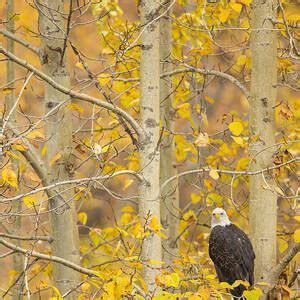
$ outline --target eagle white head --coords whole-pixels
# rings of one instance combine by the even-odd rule
[[[214,228],[216,226],[223,226],[230,225],[231,223],[227,215],[226,211],[222,208],[215,208],[212,213],[211,226],[211,228]]]

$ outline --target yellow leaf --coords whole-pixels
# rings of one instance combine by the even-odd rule
[[[83,113],[84,111],[83,107],[76,103],[73,103],[69,104],[65,107],[70,109],[73,110],[80,112],[78,113]]]
[[[213,189],[213,185],[212,181],[208,179],[204,179],[203,184],[204,182],[204,186],[209,190],[212,190]]]
[[[247,300],[259,300],[261,295],[263,294],[261,290],[262,289],[260,289],[256,287],[253,288],[253,289],[249,291],[247,290],[243,292],[243,296],[245,296]]]
[[[82,212],[78,213],[78,218],[79,222],[83,224],[84,225],[86,224],[87,220],[87,214],[85,212]]]
[[[81,62],[77,62],[75,65],[76,67],[82,70],[84,69],[83,64]]]
[[[57,296],[55,297],[51,297],[54,299],[58,300],[62,300],[63,299],[61,294],[59,290],[54,286],[50,286],[53,290]]]
[[[93,271],[94,275],[98,277],[104,281],[104,279],[100,271]]]
[[[133,217],[132,214],[126,213],[122,214],[122,215],[120,220],[122,225],[125,225],[132,221]]]
[[[16,143],[18,144],[13,144],[12,147],[13,148],[16,150],[23,152],[27,150],[28,148],[24,145],[20,143]]]
[[[232,138],[234,141],[236,143],[240,145],[243,145],[244,143],[244,139],[241,137],[232,136]]]
[[[159,222],[157,217],[155,216],[153,216],[150,221],[149,224],[149,228],[155,232],[159,231],[161,228],[161,226]]]
[[[240,2],[247,6],[251,6],[250,5],[252,1],[253,0],[239,0]]]
[[[232,285],[228,284],[230,283],[224,282],[220,282],[219,284],[221,288],[226,289],[233,289]]]
[[[209,96],[204,96],[204,98],[208,103],[213,104],[215,102],[214,99]]]
[[[206,130],[208,127],[208,119],[206,114],[205,113],[201,113],[202,126],[203,130]]]
[[[113,256],[117,256],[116,255],[120,249],[121,245],[121,241],[118,241],[117,247],[115,249],[113,253]]]
[[[205,279],[210,280],[214,280],[215,279],[215,275],[214,275],[208,274],[210,275],[205,276]]]
[[[230,14],[230,10],[228,9],[220,9],[220,12],[218,16],[219,19],[222,23],[227,21],[228,18]]]
[[[245,64],[247,59],[246,55],[240,55],[237,60],[236,64],[240,66],[246,65]]]
[[[236,280],[232,285],[233,288],[238,287],[236,286],[242,285],[246,287],[249,287],[250,286],[249,282],[241,280]]]
[[[179,105],[178,105],[177,109],[178,115],[182,118],[186,119],[190,119],[191,118],[190,103],[184,103]]]
[[[128,236],[128,232],[119,227],[116,226],[115,228],[120,232],[120,234],[124,236],[124,237]]]
[[[282,253],[288,248],[288,244],[285,240],[279,239],[279,249],[280,253]]]
[[[219,174],[218,171],[217,171],[213,169],[209,171],[209,176],[215,180],[217,180],[219,178]]]
[[[102,50],[102,54],[108,54],[106,55],[113,54],[114,54],[114,51],[110,48],[103,48]]]
[[[195,213],[191,210],[187,211],[187,212],[183,214],[182,218],[184,221],[188,221],[195,220],[197,219]]]
[[[102,153],[105,153],[109,150],[110,146],[111,145],[107,145],[102,148]]]
[[[111,79],[111,75],[107,73],[102,73],[101,75],[97,77],[97,79],[101,85],[101,86],[105,86],[110,80]]]
[[[46,144],[44,144],[42,148],[41,153],[42,157],[45,157],[47,150]]]
[[[136,256],[133,256],[129,257],[125,257],[124,260],[129,261],[133,261],[138,259],[140,257]]]
[[[247,168],[249,164],[250,160],[250,159],[246,157],[244,157],[240,159],[239,160],[237,164],[237,171],[242,170],[248,169]]]
[[[172,279],[172,285],[170,286],[177,287],[178,287],[180,282],[179,274],[175,272],[170,275]]]
[[[88,292],[86,291],[90,290],[91,286],[88,282],[84,282],[81,286],[81,290],[84,292]]]
[[[37,201],[36,197],[35,197],[31,195],[23,197],[23,201],[25,205],[29,208],[31,208],[36,205]]]
[[[31,131],[25,136],[30,139],[34,139],[39,138],[43,140],[45,139],[45,137],[44,133],[39,130],[36,129]]]
[[[300,14],[292,14],[288,16],[287,15],[287,20],[291,22],[300,22]]]
[[[125,206],[120,210],[125,213],[130,213],[135,211],[135,210],[132,206],[128,205],[126,206]]]
[[[231,8],[235,11],[239,13],[240,13],[241,9],[242,9],[242,5],[238,3],[230,3]]]
[[[241,124],[243,123],[239,121],[235,121],[233,122],[228,125],[228,127],[232,134],[236,135],[234,136],[239,136],[242,132],[244,128],[243,124]]]
[[[19,190],[18,185],[18,180],[16,175],[14,171],[9,168],[5,168],[1,173],[3,181],[14,187],[18,190]]]
[[[300,242],[300,229],[297,229],[294,233],[294,240],[296,243]]]
[[[13,88],[7,88],[9,87],[1,89],[1,92],[3,95],[7,95],[13,92]]]
[[[292,217],[298,222],[300,222],[300,215],[296,216]]]
[[[191,200],[193,204],[196,204],[201,200],[201,196],[200,195],[195,193],[191,193]]]
[[[208,206],[210,206],[214,204],[218,205],[216,206],[221,206],[222,204],[222,196],[216,193],[212,192],[213,193],[209,193],[206,198],[206,202]]]
[[[53,156],[49,162],[49,166],[53,166],[54,163],[59,160],[62,156],[62,155],[59,151],[57,154]]]
[[[145,263],[149,264],[156,265],[161,265],[165,263],[166,262],[150,259],[152,260],[149,260]]]
[[[167,236],[163,233],[161,231],[157,231],[156,234],[162,238],[165,239],[167,239]]]
[[[89,237],[95,246],[99,245],[100,241],[101,241],[101,237],[99,231],[99,229],[95,230],[96,229],[93,229],[89,231]]]
[[[21,160],[21,157],[10,151],[5,151],[6,154],[17,160]]]

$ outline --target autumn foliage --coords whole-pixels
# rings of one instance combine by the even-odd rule
[[[51,258],[52,235],[49,226],[49,191],[72,194],[68,201],[75,202],[80,240],[80,263],[74,270],[80,273],[80,281],[71,292],[79,299],[148,299],[149,295],[156,299],[227,299],[229,290],[240,284],[249,286],[248,282],[238,281],[232,285],[218,282],[213,265],[208,256],[208,244],[211,211],[218,206],[224,207],[230,219],[248,233],[249,179],[254,158],[249,156],[249,144],[260,141],[260,135],[252,136],[249,124],[249,113],[251,69],[251,53],[249,48],[251,0],[209,1],[187,0],[165,1],[173,12],[168,16],[172,23],[172,53],[166,60],[172,71],[159,76],[172,84],[172,102],[170,108],[174,128],[170,130],[164,127],[161,119],[159,148],[165,137],[170,137],[175,146],[174,156],[178,175],[160,183],[157,189],[161,203],[170,194],[174,193],[170,183],[177,179],[180,204],[178,208],[178,226],[176,236],[169,237],[159,218],[149,213],[144,219],[140,217],[138,187],[141,181],[139,133],[134,126],[139,123],[141,102],[140,83],[141,38],[147,25],[141,26],[137,1],[122,0],[80,1],[65,2],[65,22],[69,24],[65,39],[64,55],[72,92],[88,95],[94,101],[67,94],[70,101],[60,107],[72,116],[72,149],[67,161],[68,180],[46,183],[43,177],[48,170],[66,162],[65,153],[58,152],[46,162],[48,140],[45,129],[49,115],[44,112],[43,99],[45,95],[44,80],[34,71],[15,61],[15,77],[13,86],[6,82],[7,60],[13,58],[0,51],[0,103],[2,117],[0,187],[0,292],[3,298],[12,296],[16,286],[25,297],[29,295],[34,299],[61,299],[66,296],[53,283],[53,263],[65,263]],[[262,187],[272,190],[278,199],[277,240],[279,259],[291,245],[300,242],[299,180],[299,123],[300,113],[299,90],[299,5],[294,1],[279,1],[275,26],[278,33],[278,97],[275,109],[276,129],[276,144],[272,146],[273,162],[268,169],[260,171]],[[7,16],[5,0],[0,2],[0,46],[6,50],[9,37],[6,33],[7,22],[11,17],[15,23],[15,36],[23,42],[16,40],[14,54],[43,72],[40,32],[38,26],[38,12],[33,1],[17,0],[15,4],[15,14]],[[170,266],[163,260],[143,259],[142,252],[143,242],[150,236],[158,236],[163,240],[171,239],[177,251]],[[295,256],[281,274],[275,289],[286,299],[299,296],[299,262]],[[146,266],[157,271],[154,293],[150,290],[141,270]],[[246,299],[259,299],[267,283],[257,281],[256,285],[244,293]],[[9,94],[14,94],[17,102],[14,108],[15,120],[9,119],[5,102]],[[23,258],[21,270],[15,270],[14,259],[18,255]],[[275,179],[273,187],[264,183],[264,176],[271,176]],[[152,19],[157,21],[167,13],[158,12]],[[119,114],[115,107],[129,115],[129,120]],[[101,106],[101,101],[110,104],[112,109]],[[165,105],[167,99],[160,99],[161,105]],[[32,161],[31,154],[37,161],[37,166]],[[22,224],[17,230],[16,220]]]

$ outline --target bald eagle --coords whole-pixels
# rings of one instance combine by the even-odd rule
[[[243,231],[233,224],[230,221],[224,209],[220,208],[213,209],[211,225],[211,233],[209,239],[209,255],[214,264],[219,281],[232,284],[237,280],[241,280],[248,281],[252,285],[254,281],[254,262],[255,256],[252,245],[247,235]],[[240,285],[232,290],[231,293],[234,297],[242,297],[243,292],[246,288],[242,285]]]

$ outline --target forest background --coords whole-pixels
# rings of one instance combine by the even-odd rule
[[[0,2],[0,101],[2,120],[1,142],[0,217],[0,290],[3,297],[35,299],[41,298],[94,299],[175,299],[179,297],[191,299],[227,298],[231,285],[218,283],[208,251],[211,212],[217,205],[225,208],[231,220],[250,235],[257,255],[256,286],[245,294],[248,299],[258,299],[274,289],[271,297],[296,298],[300,289],[299,272],[300,213],[299,202],[299,119],[300,115],[299,86],[299,1],[241,0],[221,1],[140,1],[128,0],[76,1],[42,0],[36,1],[8,0]]]

